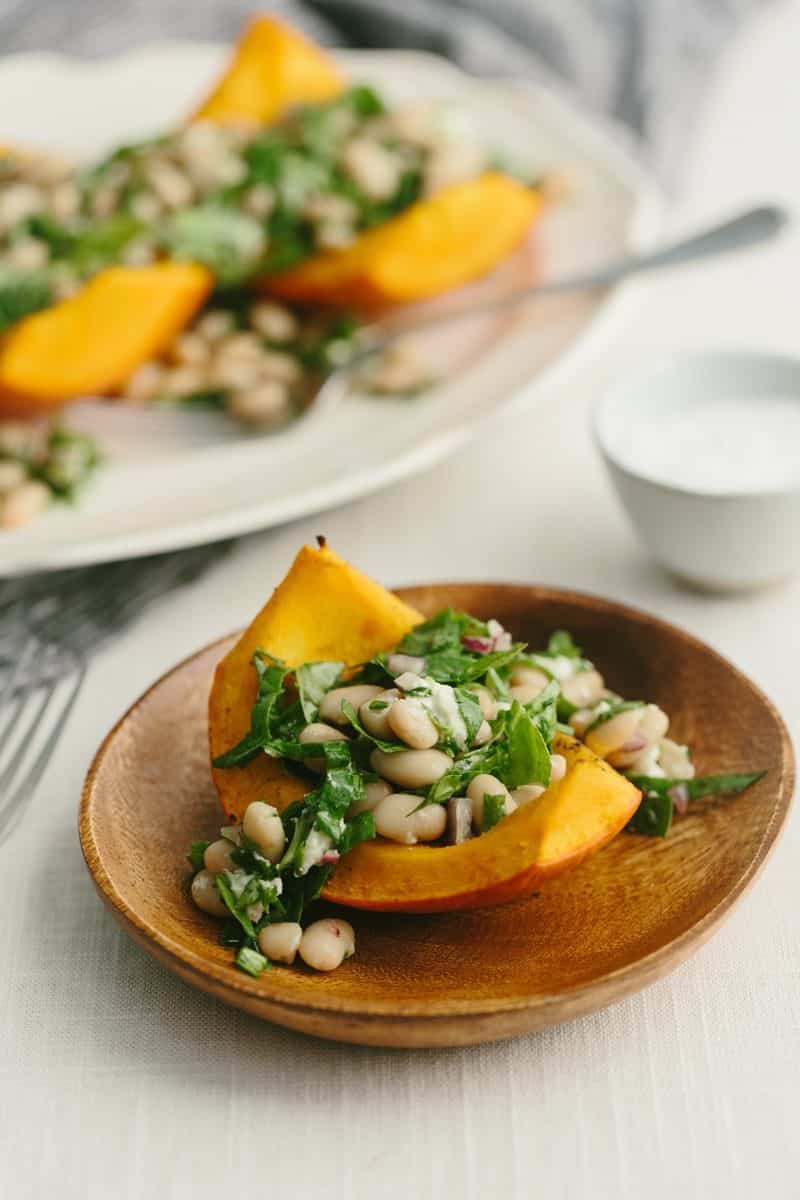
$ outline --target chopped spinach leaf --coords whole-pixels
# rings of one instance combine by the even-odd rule
[[[212,843],[209,841],[196,841],[191,844],[187,857],[195,873],[201,870],[204,865],[204,855],[206,848]]]
[[[666,794],[653,793],[643,796],[638,808],[628,823],[627,828],[633,832],[654,837],[665,837],[669,831],[672,823],[674,806],[671,797]]]
[[[266,957],[251,947],[243,946],[239,950],[236,956],[235,961],[236,966],[245,973],[257,978],[266,970],[271,966],[270,962]]]
[[[495,795],[485,794],[483,798],[483,808],[481,824],[481,831],[486,832],[494,827],[504,815],[505,803],[505,795]]]

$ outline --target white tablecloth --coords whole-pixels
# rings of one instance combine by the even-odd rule
[[[187,988],[134,946],[101,907],[82,864],[74,826],[78,794],[91,754],[112,721],[164,668],[211,639],[245,622],[280,577],[299,543],[323,531],[339,551],[385,582],[465,578],[545,582],[597,591],[649,608],[707,639],[766,687],[796,732],[800,726],[798,627],[800,584],[743,598],[713,599],[681,590],[646,559],[619,511],[591,446],[585,414],[594,395],[623,369],[665,349],[711,344],[797,350],[800,226],[770,249],[640,283],[628,325],[538,410],[505,425],[438,471],[351,506],[242,543],[233,561],[188,591],[171,597],[100,657],[24,827],[0,852],[3,892],[0,932],[0,1197],[71,1200],[326,1195],[330,1200],[393,1197],[547,1197],[621,1200],[800,1195],[800,923],[796,867],[800,846],[797,813],[761,879],[709,946],[664,982],[606,1012],[537,1036],[480,1048],[442,1052],[390,1052],[320,1043],[262,1024]],[[757,198],[799,199],[800,9],[780,4],[744,31],[723,62],[697,127],[686,192],[672,223],[677,230]]]

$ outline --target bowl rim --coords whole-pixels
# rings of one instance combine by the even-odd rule
[[[669,496],[680,497],[708,504],[740,503],[754,505],[783,500],[800,500],[800,483],[782,486],[766,486],[757,490],[730,489],[711,492],[663,481],[638,471],[620,458],[603,429],[604,418],[623,397],[633,391],[643,390],[654,379],[689,366],[698,367],[705,363],[727,362],[731,364],[760,365],[764,368],[776,367],[797,373],[797,400],[800,405],[800,357],[773,351],[755,349],[732,349],[721,346],[703,349],[667,351],[626,370],[593,401],[590,412],[590,429],[593,442],[606,464],[629,479]]]

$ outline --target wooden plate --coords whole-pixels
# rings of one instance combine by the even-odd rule
[[[353,913],[358,948],[356,957],[330,976],[277,966],[256,981],[233,968],[230,952],[217,945],[217,923],[198,912],[189,901],[186,851],[192,839],[215,834],[222,820],[209,775],[206,744],[206,701],[214,665],[233,642],[230,637],[198,653],[158,681],[130,710],[105,739],[89,772],[81,805],[80,834],[84,855],[99,892],[121,924],[146,950],[184,980],[241,1009],[286,1026],[331,1039],[389,1046],[447,1046],[482,1042],[532,1031],[599,1009],[666,975],[709,937],[759,871],[786,818],[794,782],[794,758],[786,727],[768,699],[727,661],[682,631],[641,612],[577,593],[508,585],[460,584],[405,589],[401,596],[428,615],[447,605],[499,620],[527,643],[540,646],[554,628],[569,628],[615,689],[628,696],[650,698],[671,713],[676,737],[691,744],[701,773],[769,769],[766,777],[740,797],[709,804],[676,823],[667,839],[655,840],[624,833],[600,854],[528,900],[489,910],[429,916]]]

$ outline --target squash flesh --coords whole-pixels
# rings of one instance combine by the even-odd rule
[[[0,343],[0,415],[34,415],[81,396],[107,394],[119,388],[139,365],[164,351],[204,302],[212,287],[212,277],[204,267],[183,263],[163,262],[144,267],[112,267],[100,272],[74,296],[17,323]]]
[[[192,120],[224,124],[266,124],[272,121],[286,108],[294,104],[322,102],[333,98],[343,89],[344,81],[336,65],[328,55],[298,32],[280,21],[267,17],[253,19],[240,39],[228,67],[207,98],[193,115]]]
[[[421,200],[391,220],[360,235],[350,248],[318,254],[290,269],[263,278],[261,289],[286,300],[367,308],[426,299],[465,284],[488,273],[518,247],[528,233],[543,204],[540,195],[499,172],[487,172],[475,179],[452,185],[429,199]]]

